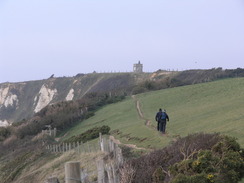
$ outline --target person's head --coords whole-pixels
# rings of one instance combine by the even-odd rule
[[[164,109],[163,112],[166,112],[166,109]]]
[[[162,109],[160,107],[159,111],[162,112]]]

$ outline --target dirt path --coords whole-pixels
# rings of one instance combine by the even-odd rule
[[[150,120],[145,118],[141,109],[140,101],[137,99],[135,95],[132,95],[132,97],[135,102],[136,107],[139,117],[143,120],[145,120],[145,125],[149,128],[155,129],[152,125],[151,127],[151,122]],[[168,132],[167,134],[161,134],[160,132],[160,135],[165,136],[169,136]],[[178,139],[174,138],[173,137],[173,141],[175,141]]]
[[[123,145],[134,149],[143,150],[147,150],[144,148],[140,148],[133,144],[125,144],[121,143],[117,138],[116,140],[114,136],[110,136],[110,139],[115,143],[119,145],[119,144],[123,144]]]
[[[135,102],[136,107],[139,117],[143,120],[145,120],[145,125],[149,127],[151,123],[151,121],[145,118],[141,109],[140,103],[138,99],[137,99],[135,95],[132,95],[132,97]]]
[[[143,120],[145,120],[145,125],[149,127],[150,123],[150,120],[146,119],[145,118],[141,109],[139,100],[137,99],[136,99],[135,95],[132,95],[132,97],[135,102],[136,107],[139,117]],[[145,148],[140,148],[133,144],[125,144],[121,143],[117,138],[116,140],[114,136],[110,136],[110,139],[115,143],[119,145],[119,144],[123,144],[123,145],[134,149],[143,150],[148,150]]]

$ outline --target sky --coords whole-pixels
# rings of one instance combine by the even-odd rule
[[[79,73],[104,72],[129,72],[133,70],[133,64],[141,61],[144,72],[153,72],[159,69],[173,70],[208,69],[219,67],[226,69],[244,68],[244,0],[238,0],[123,0],[0,0],[0,83],[7,82],[16,82],[45,79],[53,74],[57,77],[74,76]]]

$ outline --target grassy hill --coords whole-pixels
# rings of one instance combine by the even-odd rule
[[[96,126],[108,125],[111,129],[111,134],[117,139],[126,144],[131,144],[148,149],[157,149],[167,146],[173,140],[180,136],[186,136],[189,134],[199,132],[220,132],[238,138],[238,142],[244,147],[244,116],[243,112],[244,106],[244,89],[244,78],[234,78],[230,79],[226,79],[205,83],[185,86],[165,89],[136,95],[135,97],[128,97],[123,101],[105,106],[101,108],[90,118],[81,122],[66,132],[62,140],[68,139],[68,138],[82,133]],[[0,156],[0,169],[4,170],[7,174],[11,171],[14,182],[33,182],[33,180],[41,181],[46,180],[47,176],[54,175],[59,175],[59,178],[63,179],[64,167],[64,162],[76,160],[89,162],[94,160],[95,156],[87,157],[83,157],[83,155],[67,154],[62,155],[58,154],[43,153],[43,151],[38,152],[25,148],[23,152],[21,151],[12,162],[13,155],[10,153],[9,157],[4,156]],[[155,115],[159,108],[165,108],[170,117],[170,121],[167,126],[167,136],[162,136],[156,129]],[[139,102],[143,117],[140,117],[137,108],[137,102]],[[31,157],[27,159],[24,157],[31,154]],[[0,176],[1,178],[5,176],[1,171]],[[27,142],[26,139],[22,139],[23,144]],[[18,150],[11,149],[11,152],[15,150],[17,155]],[[33,140],[32,144],[36,143]]]
[[[199,69],[195,70],[177,71],[169,71],[161,70],[151,73],[100,73],[78,74],[73,77],[51,77],[47,79],[32,81],[28,81],[17,83],[0,83],[0,122],[6,120],[10,123],[18,122],[24,119],[29,119],[38,111],[46,106],[51,104],[69,100],[78,100],[82,98],[87,94],[94,93],[112,93],[116,95],[133,94],[143,93],[143,92],[169,88],[180,86],[196,84],[223,78],[236,77],[244,77],[244,69],[239,68],[228,70],[224,70],[221,68],[212,68],[214,69],[203,70]]]
[[[96,115],[81,123],[71,129],[66,136],[65,139],[83,132],[93,127],[98,126],[107,125],[111,127],[113,135],[122,142],[128,144],[134,144],[139,147],[150,148],[159,148],[165,146],[174,139],[179,136],[185,136],[192,133],[201,132],[220,132],[238,138],[238,142],[244,147],[244,116],[243,112],[244,106],[244,78],[236,78],[232,79],[226,79],[205,83],[167,89],[141,94],[136,96],[140,103],[143,114],[146,119],[150,120],[149,126],[145,126],[145,120],[140,118],[136,109],[135,99],[129,98],[125,101],[107,106],[96,112]],[[166,109],[170,117],[170,121],[167,126],[167,136],[162,136],[155,130],[156,124],[154,118],[156,113],[160,107]]]

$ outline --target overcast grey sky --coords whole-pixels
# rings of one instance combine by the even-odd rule
[[[244,67],[244,0],[122,0],[0,0],[0,83],[8,81],[13,82],[43,79],[47,78],[53,74],[57,76],[73,76],[79,73],[122,71],[132,71],[133,65],[140,60],[144,65],[144,71],[155,71],[159,69],[183,70],[190,69],[207,69],[215,67],[231,68]]]

